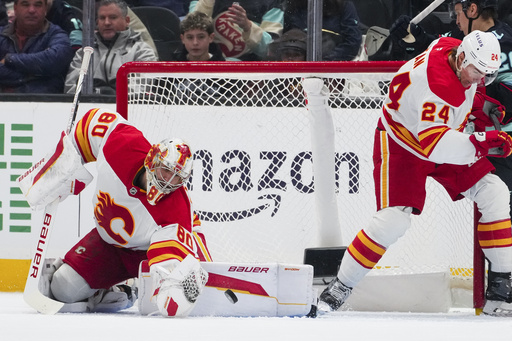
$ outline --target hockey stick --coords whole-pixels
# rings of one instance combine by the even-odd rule
[[[495,104],[489,101],[485,101],[483,108],[484,113],[488,113],[488,115],[492,122],[494,126],[495,130],[501,131],[501,123],[499,117],[500,115],[498,110],[496,109],[497,107]],[[489,151],[489,155],[503,155],[504,153],[503,148],[499,147],[495,147],[497,148],[491,148]]]
[[[24,301],[39,312],[45,314],[56,314],[65,304],[52,299],[41,292],[43,290],[49,292],[49,288],[43,287],[50,285],[43,280],[45,257],[51,235],[60,198],[56,198],[52,203],[46,205],[43,216],[43,220],[38,240],[34,257],[32,259],[24,291]],[[93,47],[84,47],[84,54],[72,106],[70,119],[67,126],[66,134],[70,134],[77,112],[79,96],[81,91],[84,78],[87,72],[91,56],[93,52]]]
[[[446,0],[434,0],[433,2],[422,11],[413,18],[410,22],[412,24],[417,24],[420,22],[427,16],[436,9],[439,5],[445,1]],[[406,37],[402,38],[405,42],[410,43],[414,43],[415,39],[413,35],[409,33],[411,32],[410,31],[408,27],[409,34]]]

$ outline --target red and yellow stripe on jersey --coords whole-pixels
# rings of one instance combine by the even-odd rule
[[[436,146],[439,141],[450,129],[449,127],[441,125],[442,126],[433,126],[419,133],[419,140],[406,128],[401,124],[393,120],[390,114],[384,107],[383,109],[384,117],[388,125],[391,129],[395,137],[397,138],[406,145],[422,156],[428,158]]]
[[[364,230],[361,230],[356,237],[349,246],[347,250],[352,257],[362,266],[368,269],[372,269],[382,257],[386,250],[387,249],[375,242],[365,234]]]
[[[389,112],[383,106],[383,115],[388,125],[391,129],[394,136],[418,153],[425,157],[427,157],[423,150],[420,143],[416,137],[406,128],[401,124],[393,120]]]
[[[81,120],[77,123],[75,127],[74,138],[80,153],[86,163],[96,161],[96,155],[94,155],[93,150],[89,138],[89,131],[94,118],[96,113],[100,109],[92,109],[87,112]]]
[[[512,246],[512,236],[511,223],[510,219],[486,223],[479,223],[477,228],[478,234],[479,243],[482,248],[485,249],[501,247],[507,247]]]
[[[156,263],[159,263],[175,259],[181,262],[187,255],[192,254],[195,258],[195,252],[186,246],[178,240],[165,240],[167,241],[156,242],[151,244],[147,252],[149,263],[150,266]]]

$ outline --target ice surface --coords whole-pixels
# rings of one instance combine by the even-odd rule
[[[473,312],[468,310],[445,314],[393,313],[339,312],[314,318],[238,318],[202,317],[171,319],[158,316],[147,317],[138,315],[136,308],[115,314],[59,314],[51,316],[39,314],[25,303],[21,293],[0,293],[0,341],[69,341],[99,341],[103,340],[116,341],[158,341],[162,340],[183,341],[203,340],[242,341],[252,340],[265,341],[270,340],[289,341],[346,340],[350,341],[385,340],[401,341],[434,340],[464,341],[503,338],[510,338],[512,331],[512,318],[495,318],[487,316],[475,316]]]

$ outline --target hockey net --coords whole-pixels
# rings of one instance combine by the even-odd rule
[[[126,63],[117,74],[117,110],[143,131],[152,144],[168,137],[180,137],[189,142],[195,153],[194,172],[188,185],[195,209],[200,216],[214,261],[264,262],[269,261],[302,263],[305,248],[326,246],[347,245],[371,218],[375,210],[372,155],[374,131],[389,81],[402,62],[316,63],[167,63]],[[450,290],[473,290],[473,238],[473,204],[466,200],[452,202],[442,187],[430,180],[427,185],[428,198],[422,215],[413,217],[412,226],[402,238],[385,253],[372,275],[422,274],[437,273],[447,274]],[[329,101],[334,125],[335,149],[335,186],[339,225],[333,224],[332,230],[340,228],[343,240],[327,241],[321,236],[329,232],[318,224],[324,217],[337,215],[315,206],[314,178],[322,175],[314,173],[312,163],[312,133],[300,80],[308,76],[323,78],[330,91]]]

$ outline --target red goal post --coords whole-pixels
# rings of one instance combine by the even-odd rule
[[[123,65],[117,74],[117,111],[140,128],[152,143],[166,137],[179,136],[190,142],[195,152],[194,176],[188,185],[196,209],[202,219],[215,261],[258,261],[299,262],[305,248],[346,245],[371,217],[375,210],[372,165],[373,132],[390,79],[404,62],[185,62],[131,62]],[[442,188],[432,181],[427,184],[428,197],[424,213],[413,219],[413,227],[385,255],[371,274],[393,275],[397,274],[448,273],[451,297],[458,296],[460,290],[472,291],[473,307],[483,307],[485,263],[474,235],[473,205],[465,200],[452,203]],[[324,78],[330,92],[329,101],[332,113],[335,154],[335,169],[321,170],[328,173],[318,174],[311,161],[322,157],[311,152],[318,143],[305,107],[300,79],[307,76]],[[337,213],[326,205],[314,205],[323,199],[314,189],[314,181],[334,172]],[[343,241],[329,237],[340,228]],[[326,127],[317,136],[332,128]]]

